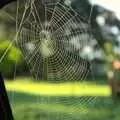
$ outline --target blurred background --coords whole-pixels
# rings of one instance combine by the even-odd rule
[[[110,120],[120,120],[119,112],[120,113],[119,95],[120,91],[120,15],[119,0],[110,1],[108,0],[61,0],[61,4],[64,4],[80,14],[81,19],[83,18],[82,22],[75,23],[78,27],[71,31],[75,34],[74,35],[71,34],[70,28],[65,28],[63,32],[58,32],[59,35],[56,35],[56,39],[71,40],[71,45],[69,49],[70,42],[66,44],[67,56],[63,54],[64,59],[58,54],[54,54],[55,57],[51,58],[54,66],[55,72],[48,73],[50,69],[45,67],[48,63],[47,59],[42,63],[39,69],[37,68],[39,64],[35,65],[35,70],[31,71],[31,67],[33,67],[33,64],[27,64],[29,59],[25,59],[28,53],[24,52],[25,48],[17,46],[18,45],[12,43],[16,35],[16,26],[20,23],[16,24],[16,17],[17,1],[9,4],[0,10],[0,70],[4,78],[14,116],[16,120],[83,120],[99,120],[103,119]],[[42,53],[38,59],[44,58],[44,55],[48,56],[52,52],[48,52],[46,47],[43,47],[42,51],[47,51]],[[58,66],[62,66],[64,70],[63,70],[57,66],[56,55],[61,59],[57,61],[66,59],[64,66],[60,62]],[[84,64],[84,63],[80,64],[83,58],[86,64],[85,65],[82,72],[75,67]],[[17,11],[23,13],[24,0],[21,0],[20,7]],[[68,56],[70,56],[69,58],[77,56],[75,60],[71,59],[74,64],[66,64],[70,60],[66,61]],[[79,26],[82,27],[81,33],[76,34],[75,35],[76,31],[80,29]],[[62,71],[66,72],[65,69],[69,69],[63,78]],[[57,44],[57,42],[52,42],[53,46]],[[60,33],[61,34],[66,37],[59,37]],[[74,46],[75,50],[72,50],[72,43]],[[37,73],[38,76],[36,78],[36,71],[40,70]],[[71,25],[73,28],[74,24],[72,21]],[[51,69],[53,65],[49,63]],[[44,42],[40,44],[44,46]],[[25,36],[21,33],[23,38]],[[64,43],[61,43],[61,47]],[[82,47],[78,46],[82,44]],[[31,40],[31,37],[28,39]],[[29,47],[32,49],[32,46]],[[36,59],[31,60],[35,61]],[[69,75],[72,74],[72,77]],[[42,34],[44,35],[44,31]]]

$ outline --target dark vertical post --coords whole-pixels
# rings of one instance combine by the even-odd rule
[[[3,78],[2,77],[0,73],[0,120],[13,120],[13,117],[9,102],[7,94],[5,87]],[[18,0],[0,0],[0,9],[4,7],[6,5],[12,2],[16,1]]]
[[[4,81],[1,75],[0,76],[0,120],[14,120],[13,117],[11,109],[8,98],[4,83]]]

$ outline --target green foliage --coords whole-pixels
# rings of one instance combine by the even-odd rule
[[[12,77],[14,75],[15,67],[16,64],[16,67],[20,67],[21,66],[23,62],[23,58],[21,53],[19,49],[18,49],[13,45],[12,44],[9,50],[8,48],[8,50],[0,64],[0,72],[6,77]],[[0,57],[1,59],[7,49],[10,45],[11,44],[10,41],[1,41],[0,46]]]

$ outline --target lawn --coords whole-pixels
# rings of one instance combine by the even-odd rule
[[[17,80],[10,82],[12,81],[7,81],[6,84],[7,90],[11,91],[22,92],[34,95],[40,95],[55,96],[59,95],[60,96],[109,96],[111,95],[111,91],[109,86],[107,85],[102,85],[94,83],[86,82],[74,82],[58,83],[54,83],[42,82],[44,81],[40,82],[35,82],[30,79],[31,80],[23,79],[25,80],[18,79]]]
[[[15,80],[17,81],[10,82],[6,82],[6,86],[7,88],[10,101],[12,108],[14,114],[15,120],[99,120],[103,119],[108,120],[120,120],[120,115],[119,117],[120,111],[120,105],[118,104],[113,103],[112,99],[111,98],[110,88],[106,85],[102,85],[92,84],[86,82],[82,83],[64,83],[58,84],[48,83],[40,82],[42,83],[33,82],[30,80],[25,80],[23,81],[19,80]]]

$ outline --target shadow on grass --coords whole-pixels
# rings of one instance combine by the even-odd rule
[[[120,120],[119,114],[120,106],[119,104],[115,105],[110,97],[71,97],[73,96],[69,97],[61,96],[63,97],[58,96],[54,97],[47,96],[43,96],[31,95],[23,93],[12,92],[8,92],[9,97],[11,105],[12,105],[13,112],[16,120],[99,120],[103,119],[108,120]],[[114,112],[115,109],[118,112]]]

